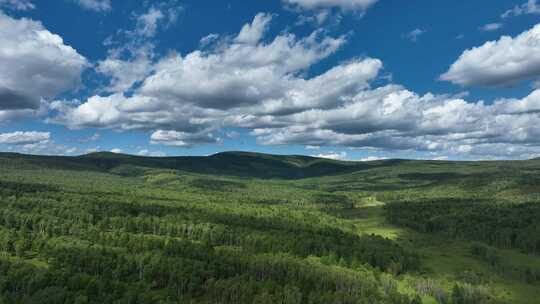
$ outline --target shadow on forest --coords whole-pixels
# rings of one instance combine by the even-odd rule
[[[56,192],[60,191],[60,188],[55,186],[36,183],[20,182],[4,181],[0,181],[0,190],[3,191],[10,192],[14,194],[21,193],[27,193],[48,192]]]
[[[377,192],[388,191],[393,191],[407,189],[427,189],[440,186],[448,186],[452,185],[460,187],[466,190],[476,189],[480,187],[488,186],[499,178],[508,180],[508,176],[496,173],[473,173],[467,174],[452,172],[440,172],[436,173],[409,173],[390,176],[372,177],[350,181],[337,182],[324,188],[326,192],[351,191],[373,191]],[[540,181],[540,178],[528,177],[516,177],[515,182],[521,184],[526,183],[532,185],[537,185],[536,181]],[[393,178],[397,179],[390,182],[386,181]],[[313,186],[312,189],[320,189]]]

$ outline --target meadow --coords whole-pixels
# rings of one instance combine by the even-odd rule
[[[301,156],[277,156],[251,153],[232,152],[206,157],[149,158],[109,153],[98,153],[77,157],[52,157],[0,153],[0,303],[402,303],[406,304],[431,303],[540,303],[540,160],[488,162],[386,160],[371,162],[344,162]]]

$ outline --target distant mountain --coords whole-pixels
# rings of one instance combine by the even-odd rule
[[[0,153],[0,161],[16,164],[36,166],[46,168],[116,172],[136,172],[136,170],[129,170],[129,168],[149,168],[181,170],[196,173],[245,177],[294,179],[347,173],[374,167],[375,166],[387,166],[404,161],[398,160],[387,160],[372,162],[359,162],[341,161],[298,155],[276,155],[248,152],[225,152],[207,156],[154,157],[149,157],[103,152],[99,152],[75,157],[65,156],[46,156],[26,155],[14,153]]]

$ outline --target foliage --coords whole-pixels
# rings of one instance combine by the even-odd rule
[[[0,153],[0,303],[424,303],[497,303],[499,295],[490,285],[490,277],[477,270],[465,270],[450,278],[438,278],[437,269],[427,268],[426,250],[419,252],[420,245],[440,238],[462,242],[473,240],[465,253],[470,259],[520,283],[533,286],[539,282],[538,264],[534,263],[540,251],[537,175],[540,171],[540,161],[520,162],[467,163],[393,160],[367,163],[342,162],[299,156],[278,156],[236,152],[218,154],[210,157],[152,158],[102,153],[78,157],[45,157]],[[527,262],[507,261],[500,248],[529,253]],[[421,233],[416,235],[396,228],[392,224],[411,228]]]

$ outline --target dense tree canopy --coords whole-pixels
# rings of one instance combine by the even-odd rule
[[[461,173],[398,173],[415,167],[409,162],[358,166],[355,173],[336,174],[334,168],[328,176],[300,179],[262,179],[181,171],[176,168],[134,166],[117,159],[64,160],[60,158],[18,158],[11,155],[0,160],[0,303],[416,303],[433,300],[443,303],[494,303],[496,299],[476,272],[461,273],[445,288],[427,276],[422,254],[411,245],[359,224],[382,211],[389,223],[409,227],[425,234],[477,241],[468,251],[473,258],[501,272],[510,273],[526,285],[540,282],[540,272],[535,265],[522,265],[516,272],[515,265],[506,263],[496,248],[519,250],[535,256],[540,253],[539,206],[531,197],[531,186],[518,196],[514,193],[498,199],[489,194],[493,184],[477,180],[473,188],[465,181],[471,176]],[[262,162],[276,162],[275,157]],[[306,162],[318,162],[312,159],[301,159]]]

